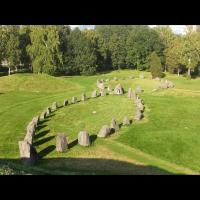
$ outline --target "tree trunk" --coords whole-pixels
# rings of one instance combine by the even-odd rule
[[[188,76],[191,76],[191,70],[192,69],[188,68]]]
[[[10,75],[11,71],[10,73],[10,68],[9,66],[8,75]]]
[[[165,63],[165,72],[167,72],[167,65]]]
[[[180,76],[180,69],[178,67],[178,76]]]

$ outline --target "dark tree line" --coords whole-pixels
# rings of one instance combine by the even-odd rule
[[[28,25],[24,26],[10,25],[5,26],[0,26],[0,62],[6,62],[11,69],[17,70],[21,68],[26,69],[34,73],[46,73],[51,75],[62,74],[75,74],[90,75],[102,71],[128,68],[149,71],[153,70],[156,75],[161,76],[162,72],[167,70],[172,73],[184,73],[187,69],[187,74],[190,75],[198,68],[200,57],[200,51],[199,44],[200,39],[199,28],[195,31],[189,25],[186,36],[175,35],[172,31],[169,26],[160,26],[155,28],[151,28],[146,25],[96,25],[94,30],[81,30],[77,28],[73,30],[67,25]]]

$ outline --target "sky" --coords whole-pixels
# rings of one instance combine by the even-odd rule
[[[185,30],[185,25],[170,25],[170,26],[174,32],[180,34],[184,34]],[[72,29],[76,27],[79,27],[81,29],[85,29],[85,28],[89,29],[93,29],[95,25],[70,25]],[[157,26],[155,25],[150,25],[150,27]]]

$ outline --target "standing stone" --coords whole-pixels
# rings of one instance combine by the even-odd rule
[[[71,103],[72,102],[74,105],[77,101],[77,97],[72,97]]]
[[[63,103],[63,106],[67,106],[68,104],[68,100],[65,99]]]
[[[142,90],[141,86],[137,86],[135,91],[137,92],[135,93],[141,93],[142,91]]]
[[[119,84],[115,87],[114,92],[114,93],[120,95],[124,93],[124,90],[121,84]]]
[[[137,106],[139,110],[143,112],[144,110],[144,105],[141,103],[140,102]]]
[[[57,102],[54,102],[52,105],[52,109],[53,111],[57,110],[58,106]]]
[[[79,131],[78,138],[78,143],[82,146],[90,146],[90,138],[88,133],[86,132],[88,131],[81,131],[80,133]]]
[[[119,126],[116,120],[113,118],[111,122],[110,128],[115,130],[116,131],[120,130],[119,129]]]
[[[124,117],[123,121],[123,125],[130,125],[130,121],[127,116],[125,117]]]
[[[131,98],[132,88],[129,88],[128,91],[127,97],[130,98]]]
[[[93,91],[91,97],[92,95],[92,99],[93,98],[97,97],[97,91],[95,91],[97,90]]]
[[[137,98],[136,92],[134,91],[132,91],[130,95],[130,97],[132,100],[136,100]]]
[[[39,117],[37,116],[33,118],[32,121],[35,127],[36,128],[38,124],[39,120]]]
[[[46,116],[46,112],[44,112],[46,111],[42,112],[40,116],[40,120],[44,120]]]
[[[97,86],[100,90],[104,90],[105,89],[104,82],[101,80],[97,80]]]
[[[144,79],[144,74],[140,74],[139,77],[139,78]]]
[[[46,115],[49,115],[51,113],[51,109],[48,107],[46,111]]]
[[[81,101],[86,101],[87,99],[86,94],[84,92],[81,96]]]
[[[103,138],[107,137],[108,135],[109,137],[110,131],[110,127],[108,125],[104,125],[100,130],[97,136]]]
[[[139,110],[138,109],[135,113],[135,119],[139,121],[140,120],[142,119],[142,112]]]
[[[106,91],[104,90],[100,90],[100,96],[106,96]]]
[[[20,157],[23,163],[26,164],[33,164],[36,162],[38,155],[37,157],[37,152],[35,148],[30,144],[26,141],[19,141],[19,149]]]
[[[56,138],[56,151],[59,152],[65,152],[68,147],[67,141],[66,137],[64,133],[59,133]]]

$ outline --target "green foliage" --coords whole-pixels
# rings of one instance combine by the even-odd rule
[[[58,27],[57,26],[49,25],[47,26],[42,25],[38,26],[31,26],[31,31],[30,35],[31,41],[31,45],[28,46],[27,49],[32,61],[33,71],[35,73],[45,73],[53,75],[62,67],[63,62],[62,57],[62,53],[60,49],[60,43],[58,31]]]
[[[150,69],[152,76],[152,78],[161,77],[159,78],[163,77],[162,69],[162,65],[160,59],[156,53],[154,52],[150,55],[149,59],[150,65]]]

